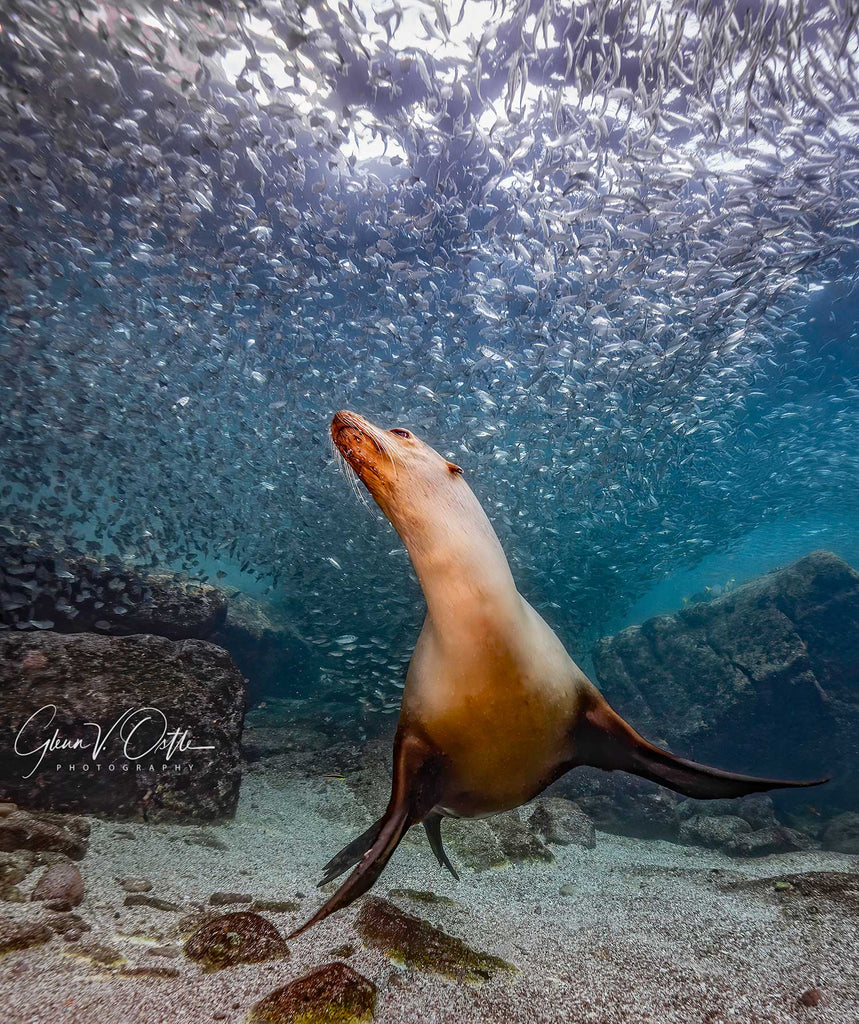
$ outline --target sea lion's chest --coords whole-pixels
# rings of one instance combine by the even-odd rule
[[[548,782],[568,751],[570,726],[575,714],[576,696],[563,673],[564,666],[553,647],[512,641],[509,634],[487,631],[454,649],[425,642],[417,646],[404,695],[404,713],[420,723],[421,731],[444,756],[446,791],[440,806],[453,813],[472,816],[513,808],[532,798]]]

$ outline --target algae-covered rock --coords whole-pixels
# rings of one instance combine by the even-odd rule
[[[0,918],[0,956],[10,952],[25,949],[29,947],[47,942],[52,936],[53,932],[47,925],[40,923],[21,921],[8,918]]]
[[[254,1005],[249,1016],[250,1024],[362,1024],[372,1019],[378,990],[374,984],[347,965],[339,962],[332,962],[314,970],[287,985],[272,992]]]
[[[529,820],[530,827],[540,833],[546,842],[561,845],[577,845],[590,850],[596,846],[596,836],[593,822],[577,803],[558,797],[542,797],[534,802],[534,810]]]
[[[286,958],[289,954],[287,945],[274,925],[258,914],[247,912],[240,912],[221,915],[205,923],[192,934],[185,944],[184,949],[186,956],[201,963],[207,972],[217,970],[242,963],[256,963],[271,959]]]
[[[438,904],[457,905],[456,901],[450,898],[429,891],[406,888],[391,889],[388,894],[389,896],[406,898],[418,902],[428,904]]]
[[[454,860],[477,872],[510,864],[531,861],[551,862],[555,857],[542,839],[530,826],[523,823],[515,813],[498,814],[490,819],[452,819],[445,821],[443,834],[446,847]]]
[[[461,940],[446,933],[426,921],[406,913],[387,900],[376,897],[367,897],[356,920],[357,930],[366,944],[381,950],[393,961],[408,967],[465,981],[472,984],[480,984],[501,971],[510,972],[517,970],[514,966],[497,957],[473,950]]]

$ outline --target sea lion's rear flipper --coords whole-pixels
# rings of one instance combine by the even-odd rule
[[[646,741],[604,701],[600,699],[579,721],[573,738],[575,746],[575,762],[579,765],[590,765],[607,770],[623,770],[652,780],[687,796],[699,799],[735,797],[771,789],[812,786],[827,782],[827,778],[802,781],[761,778],[728,772],[678,757]]]
[[[441,825],[442,815],[432,812],[423,822],[431,848],[441,866],[447,868],[456,880],[459,880],[459,876],[449,859],[443,847],[441,835]]]
[[[408,828],[422,820],[434,807],[441,788],[439,755],[419,738],[408,734],[396,739],[394,753],[394,768],[391,797],[383,818],[335,857],[325,869],[332,879],[350,864],[336,870],[345,861],[350,861],[355,853],[362,859],[346,880],[310,919],[286,938],[293,938],[355,900],[369,890],[377,879]],[[362,846],[365,851],[362,856],[358,851]]]
[[[372,825],[362,834],[347,845],[326,864],[323,869],[323,876],[318,885],[320,887],[334,880],[359,861],[364,854],[369,851],[378,837],[386,819],[382,817]]]

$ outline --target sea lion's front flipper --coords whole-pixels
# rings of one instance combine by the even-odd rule
[[[448,869],[455,879],[459,881],[459,876],[449,859],[443,847],[441,835],[441,825],[442,815],[432,812],[423,822],[431,848],[440,865]]]
[[[434,807],[441,789],[440,758],[421,738],[406,733],[395,741],[392,791],[388,806],[382,819],[335,857],[326,870],[327,873],[341,863],[341,858],[351,857],[360,845],[364,845],[366,850],[356,868],[339,888],[307,922],[286,938],[294,938],[338,910],[348,905],[371,888],[409,827],[421,821]],[[367,845],[376,830],[375,838]]]
[[[652,780],[687,796],[699,799],[735,797],[771,789],[814,786],[826,782],[827,778],[805,781],[771,779],[735,774],[678,757],[646,741],[601,698],[578,722],[573,737],[575,748],[574,758],[577,765],[590,765],[607,770],[623,770]]]

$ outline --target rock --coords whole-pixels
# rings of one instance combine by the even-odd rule
[[[32,813],[22,810],[17,810],[0,819],[0,851],[22,850],[60,852],[75,860],[83,859],[88,845],[89,825],[84,819],[48,813]]]
[[[779,853],[791,852],[810,849],[815,843],[805,834],[789,828],[779,826],[736,835],[725,844],[724,849],[733,856],[760,856]]]
[[[49,941],[53,933],[46,924],[14,920],[10,918],[0,918],[0,956],[10,952],[20,950]]]
[[[197,639],[175,642],[156,636],[107,637],[92,634],[24,633],[0,634],[0,718],[20,737],[19,750],[36,752],[28,756],[17,755],[10,744],[0,748],[0,793],[28,806],[142,817],[152,821],[220,818],[234,813],[241,775],[240,740],[244,711],[244,680],[226,651]],[[55,733],[78,748],[55,749],[38,768],[39,746]],[[126,734],[134,723],[141,723],[125,746],[115,725],[123,716]],[[98,732],[88,723],[98,723],[106,740],[100,752],[92,748]],[[1,833],[21,811],[0,818]],[[56,706],[53,718],[44,713],[27,723],[41,708]],[[160,740],[175,747],[168,761],[168,749],[154,749]],[[141,708],[158,709],[144,723]]]
[[[515,967],[499,958],[473,950],[459,939],[449,935],[425,921],[406,913],[387,900],[376,897],[366,897],[356,920],[356,929],[366,944],[382,951],[394,962],[404,966],[474,984],[479,984],[501,971],[516,971]]]
[[[578,891],[578,887],[572,883],[564,883],[559,889],[559,895],[564,896],[575,896]]]
[[[362,1024],[372,1019],[376,1003],[377,989],[373,983],[342,962],[332,962],[316,969],[269,994],[252,1007],[249,1017],[251,1024]]]
[[[249,894],[241,894],[229,892],[215,892],[210,895],[208,902],[211,906],[222,906],[236,904],[250,904],[254,898]]]
[[[552,787],[552,793],[574,801],[601,831],[640,838],[676,840],[680,822],[677,810],[680,800],[676,794],[645,779],[619,772],[607,773],[594,768],[582,767],[570,772]]]
[[[80,871],[73,862],[63,862],[49,866],[41,875],[31,895],[32,901],[44,901],[49,909],[57,911],[69,911],[83,900],[84,884]]]
[[[833,775],[833,782],[815,792],[814,801],[859,811],[859,700],[856,695],[859,658],[859,574],[830,552],[819,551],[707,603],[690,606],[671,616],[660,616],[600,641],[593,655],[600,687],[614,706],[646,736],[666,742],[682,756],[754,774],[793,778]],[[778,793],[776,802],[790,798]]]
[[[153,884],[151,880],[147,878],[128,878],[124,879],[117,879],[118,883],[126,892],[139,894],[148,892],[152,890]]]
[[[199,927],[186,942],[184,949],[186,956],[201,963],[206,971],[212,971],[244,963],[256,963],[272,959],[282,959],[289,955],[287,946],[277,929],[266,919],[254,913],[238,912],[218,916]]]
[[[697,815],[681,823],[678,837],[682,843],[707,847],[723,849],[738,835],[751,832],[752,828],[745,819],[733,815],[713,816]]]
[[[317,658],[285,616],[269,605],[264,605],[245,595],[240,595],[228,601],[225,619],[218,627],[211,639],[228,650],[247,679],[249,687],[248,705],[254,705],[270,697],[282,697],[288,694],[299,696],[318,692]]]
[[[56,914],[48,918],[46,922],[53,931],[63,935],[67,941],[80,938],[82,933],[91,930],[91,925],[77,914],[68,912]]]
[[[32,851],[19,850],[14,852],[0,853],[0,899],[20,902],[23,898],[17,888],[17,884],[25,879],[35,866],[36,859]]]
[[[816,987],[811,987],[803,992],[798,998],[798,1002],[802,1005],[809,1008],[816,1007],[822,1002],[824,994],[820,988]]]
[[[10,802],[0,802],[0,818],[7,816],[18,809],[17,804]]]
[[[826,826],[823,835],[823,848],[832,851],[853,854],[859,854],[859,813],[853,812],[846,812],[832,818]]]
[[[143,893],[134,893],[125,897],[124,904],[127,907],[135,907],[142,906],[166,912],[175,912],[183,909],[179,904],[173,901]]]
[[[484,819],[450,819],[445,821],[443,827],[444,844],[452,859],[476,871],[480,871],[528,861],[552,862],[555,856],[534,831],[520,820],[514,811]]]
[[[53,630],[66,633],[105,632],[114,635],[152,634],[175,640],[207,638],[224,623],[227,615],[226,595],[211,585],[180,578],[174,573],[153,573],[113,560],[98,560],[87,557],[54,555],[40,548],[4,539],[0,543],[0,587],[26,603],[13,611],[0,611],[0,624],[16,630],[35,629],[28,623],[49,621]]]
[[[578,845],[590,850],[596,846],[596,836],[593,822],[577,804],[566,799],[555,797],[543,797],[535,801],[535,808],[529,820],[530,827],[542,835],[547,842],[562,845]]]
[[[389,890],[388,895],[395,898],[399,897],[426,904],[443,904],[456,906],[458,902],[448,897],[439,895],[430,891],[402,888]]]

